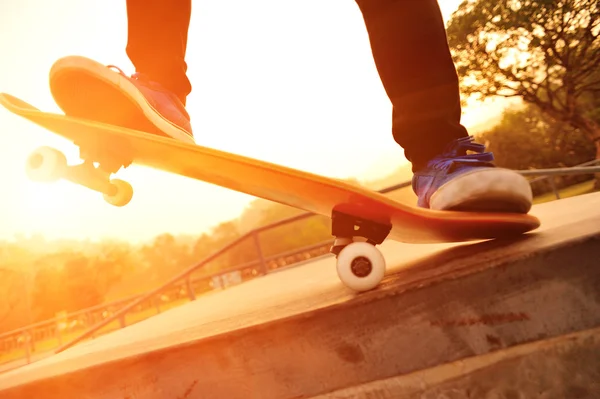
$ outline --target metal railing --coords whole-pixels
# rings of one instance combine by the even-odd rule
[[[216,251],[198,263],[173,277],[159,287],[144,294],[137,295],[109,303],[99,305],[68,314],[64,317],[58,317],[26,326],[0,335],[0,343],[3,339],[16,338],[20,344],[25,346],[25,356],[27,363],[31,363],[31,354],[35,348],[36,330],[53,330],[58,342],[58,348],[55,353],[61,352],[85,339],[95,336],[99,331],[117,320],[121,329],[127,325],[125,318],[126,314],[146,303],[153,303],[159,313],[161,303],[155,299],[167,291],[180,293],[184,292],[188,300],[192,301],[197,298],[198,287],[208,286],[208,292],[215,289],[213,282],[226,275],[237,274],[234,284],[241,283],[241,275],[244,270],[250,279],[286,268],[294,266],[316,257],[332,256],[328,250],[334,239],[328,240],[295,250],[270,256],[264,256],[259,237],[260,233],[311,217],[324,217],[310,213],[302,213],[292,217],[254,229]],[[248,239],[253,241],[257,259],[233,267],[206,274],[197,278],[191,278],[193,274],[212,261]],[[590,166],[600,164],[600,160],[595,160],[570,168],[558,168],[539,170],[522,170],[517,172],[525,176],[540,176],[529,181],[533,183],[547,179],[552,182],[554,177],[561,175],[586,174],[600,173],[600,167]],[[65,320],[76,320],[80,317],[95,320],[94,314],[99,312],[102,320],[96,323],[86,331],[64,345],[58,325]],[[411,180],[376,191],[383,193],[388,193],[411,186]],[[551,183],[556,199],[561,198],[555,185]]]
[[[555,181],[555,177],[558,176],[584,174],[593,174],[600,173],[600,166],[594,166],[596,165],[600,165],[600,159],[596,159],[568,168],[554,168],[539,170],[523,170],[518,172],[525,176],[539,176],[529,181],[530,184],[534,184],[545,180],[549,181],[551,189],[556,199],[560,199],[560,193]]]

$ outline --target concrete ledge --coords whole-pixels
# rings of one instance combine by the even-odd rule
[[[593,329],[543,341],[538,341],[451,363],[399,377],[376,381],[360,386],[353,387],[312,398],[313,399],[347,399],[366,398],[389,399],[425,399],[444,398],[461,399],[484,398],[570,398],[600,398],[600,329]]]
[[[328,282],[332,276],[323,270],[325,283],[318,281],[300,286],[302,279],[294,279],[297,285],[278,286],[286,276],[300,276],[294,273],[316,273],[309,265],[239,289],[213,295],[213,301],[228,301],[231,308],[239,305],[230,298],[244,290],[253,290],[257,295],[268,286],[271,290],[271,301],[277,304],[277,296],[301,287],[305,295],[270,309],[267,305],[253,313],[231,315],[211,323],[177,324],[176,317],[195,317],[191,312],[210,312],[205,301],[163,314],[119,332],[78,346],[40,362],[0,376],[0,395],[3,399],[22,398],[228,398],[308,398],[428,369],[448,363],[501,352],[516,346],[535,343],[600,327],[600,196],[592,195],[554,202],[538,209],[544,229],[512,241],[490,241],[464,245],[433,247],[394,270],[378,290],[358,295],[350,294],[339,285]],[[566,370],[574,378],[581,370]],[[396,244],[395,252],[409,247]],[[463,376],[463,383],[468,384],[468,376]]]

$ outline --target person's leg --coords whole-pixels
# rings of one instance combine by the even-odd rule
[[[191,13],[191,0],[127,0],[128,31],[127,54],[135,67],[138,73],[147,75],[150,79],[159,83],[164,87],[177,95],[185,105],[187,95],[191,92],[191,85],[187,76],[187,66],[185,59],[188,31]]]
[[[127,0],[128,33],[127,52],[137,72],[129,78],[116,67],[109,67],[84,57],[72,56],[62,58],[53,65],[50,74],[50,87],[54,98],[65,114],[162,135],[189,142],[193,142],[190,118],[185,108],[186,97],[191,91],[191,85],[186,75],[187,67],[185,57],[191,10],[191,0]]]
[[[412,164],[414,174],[412,186],[419,198],[418,206],[440,209],[528,211],[531,205],[531,190],[526,180],[514,172],[498,169],[491,163],[493,156],[489,153],[483,153],[484,147],[473,142],[466,129],[460,124],[461,111],[458,78],[447,41],[442,15],[436,0],[403,1],[399,0],[356,0],[363,16],[369,37],[374,60],[384,88],[393,106],[392,133],[395,140],[405,151],[405,156]],[[473,179],[485,184],[469,186]],[[506,184],[514,186],[515,190],[506,190]],[[467,155],[467,149],[479,153]]]
[[[384,87],[393,105],[393,134],[395,139],[404,149],[406,158],[413,164],[413,171],[425,166],[428,161],[443,150],[447,143],[454,139],[469,136],[466,130],[460,123],[461,112],[457,74],[448,47],[443,19],[436,0],[403,1],[385,0],[356,0],[363,14],[369,36],[375,62]]]

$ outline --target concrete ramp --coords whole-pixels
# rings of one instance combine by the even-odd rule
[[[261,278],[203,298],[111,334],[81,344],[37,363],[0,375],[0,398],[27,398],[137,398],[262,398],[459,398],[510,397],[585,398],[600,397],[600,220],[600,194],[592,194],[535,206],[532,212],[542,220],[542,228],[517,239],[446,245],[408,245],[389,241],[381,247],[390,265],[383,285],[374,291],[357,294],[346,289],[337,279],[333,257]]]
[[[450,398],[454,399],[491,398],[529,398],[594,399],[600,397],[600,329],[592,329],[581,332],[515,346],[472,357],[401,376],[380,380],[318,396],[312,399],[352,399],[359,398],[398,399]]]

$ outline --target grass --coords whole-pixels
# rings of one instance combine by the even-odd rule
[[[559,190],[559,195],[561,199],[567,198],[590,193],[595,191],[594,188],[594,180],[588,181],[571,186]],[[535,204],[539,204],[556,200],[555,194],[551,192],[535,197],[533,203]]]

